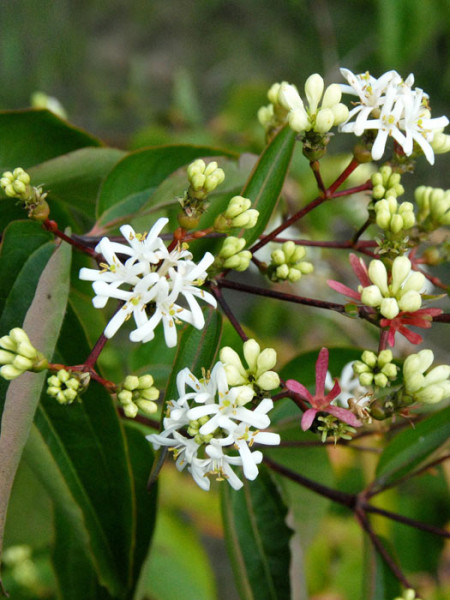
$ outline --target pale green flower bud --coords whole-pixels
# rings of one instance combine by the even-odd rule
[[[397,375],[397,367],[394,363],[390,363],[383,366],[381,372],[385,375],[390,379],[395,379]]]
[[[241,373],[245,373],[245,370],[243,366],[240,358],[238,354],[235,350],[230,347],[226,346],[220,350],[220,355],[219,353],[220,361],[225,365],[232,365],[238,369]]]
[[[392,298],[383,298],[380,305],[380,311],[382,315],[388,319],[393,319],[397,316],[400,311],[396,299]]]
[[[17,345],[8,335],[0,338],[0,347],[4,348],[5,350],[9,350],[15,352],[16,352]]]
[[[425,379],[421,373],[417,372],[409,375],[407,380],[404,372],[404,378],[406,386],[407,392],[414,393],[421,389],[424,385]]]
[[[10,380],[14,379],[23,374],[23,371],[16,368],[11,364],[6,364],[0,368],[0,375],[6,380]]]
[[[224,214],[228,218],[232,219],[237,216],[241,214],[250,208],[251,204],[250,200],[241,196],[234,196],[230,201],[226,210]]]
[[[145,414],[149,415],[154,414],[157,410],[157,406],[155,402],[148,400],[142,399],[138,399],[136,402],[137,407]]]
[[[132,402],[133,400],[133,395],[131,391],[129,390],[123,390],[119,392],[117,396],[120,403],[124,406]]]
[[[280,85],[279,89],[276,102],[272,102],[275,104],[278,103],[284,108],[289,111],[303,108],[303,103],[296,87],[294,85],[284,82]]]
[[[402,284],[404,283],[411,271],[411,263],[409,259],[405,256],[399,256],[393,261],[392,268],[392,277],[391,288],[393,293],[396,294],[399,290]]]
[[[341,103],[339,103],[331,107],[331,109],[334,115],[334,121],[332,125],[337,126],[343,123],[348,119],[349,113],[347,106]]]
[[[420,390],[414,394],[414,399],[420,402],[428,404],[433,404],[437,403],[441,401],[450,394],[450,383],[448,386],[432,385]]]
[[[443,382],[449,378],[450,374],[450,365],[439,365],[441,366],[434,367],[429,373],[425,375],[424,382],[426,386],[430,385]]]
[[[22,356],[34,360],[37,356],[37,351],[29,342],[25,341],[23,341],[18,344],[16,352]]]
[[[280,249],[276,249],[271,253],[271,257],[274,264],[279,265],[280,265],[284,264],[285,260],[285,253]]]
[[[368,351],[364,351],[361,357],[363,362],[367,364],[370,367],[375,367],[377,363],[377,356],[374,352]]]
[[[249,209],[244,212],[240,215],[236,217],[232,220],[232,227],[241,227],[247,229],[253,228],[256,224],[259,216],[259,212],[255,209]]]
[[[77,391],[80,387],[80,381],[73,377],[72,377],[65,382],[66,387],[69,389]]]
[[[401,311],[410,312],[414,312],[420,309],[422,302],[421,296],[418,292],[413,290],[410,290],[401,296],[402,297],[398,300],[398,304]]]
[[[385,190],[384,186],[380,184],[381,185],[375,185],[372,190],[372,197],[376,200],[378,200],[382,199],[385,194]]]
[[[20,328],[14,328],[10,331],[9,335],[15,344],[18,345],[22,342],[26,342],[31,345],[31,343],[28,336],[24,330]]]
[[[225,239],[222,247],[219,253],[219,257],[227,259],[238,253],[244,248],[246,243],[245,239],[241,238],[237,238],[232,236],[230,236]]]
[[[342,95],[341,88],[339,84],[330,84],[325,90],[321,104],[322,108],[331,108],[340,102]]]
[[[409,229],[414,226],[416,221],[414,213],[404,213],[403,215],[402,213],[403,225],[403,229]]]
[[[314,271],[314,267],[312,263],[303,261],[297,264],[296,267],[300,270],[302,274],[309,274],[313,272]]]
[[[328,132],[333,126],[335,117],[333,112],[330,108],[325,108],[319,110],[317,114],[314,127],[314,131],[324,134]]]
[[[405,292],[410,290],[414,290],[420,292],[423,288],[425,284],[426,280],[425,276],[421,273],[417,271],[412,271],[402,287],[402,291]]]
[[[433,149],[434,153],[438,154],[450,152],[450,135],[446,134],[442,132],[435,132],[432,140],[430,143]]]
[[[273,121],[274,115],[273,105],[264,106],[260,107],[257,113],[257,118],[259,122],[264,128],[268,128]]]
[[[368,270],[368,275],[371,281],[378,287],[381,294],[386,295],[388,294],[387,275],[386,267],[384,265],[381,260],[372,260],[369,265]]]
[[[209,176],[214,173],[214,172],[218,167],[218,163],[215,161],[211,161],[205,168],[204,174],[208,177]]]
[[[261,352],[257,358],[256,365],[257,368],[256,373],[257,378],[263,372],[271,370],[275,366],[277,359],[277,355],[275,350],[271,348],[266,348]]]
[[[189,179],[193,177],[195,175],[199,173],[204,173],[206,166],[205,162],[201,159],[197,159],[190,164],[187,169],[187,174]]]
[[[355,361],[353,365],[353,369],[354,373],[359,375],[363,373],[370,372],[370,367],[365,363],[361,361]]]
[[[267,96],[269,100],[272,104],[277,104],[278,102],[278,97],[280,89],[282,84],[278,83],[274,83],[270,88],[268,91]]]
[[[301,271],[297,269],[292,267],[293,268],[289,268],[287,279],[289,282],[294,283],[300,280],[302,276],[302,272]]]
[[[376,172],[377,173],[372,174],[371,179],[372,184],[374,188],[380,186],[384,188],[384,181],[383,176],[380,169],[380,171]]]
[[[195,173],[190,179],[190,183],[192,188],[196,191],[198,191],[202,189],[205,183],[206,179],[205,175],[200,173]]]
[[[151,401],[156,400],[158,399],[160,394],[158,389],[157,388],[152,386],[152,387],[147,388],[145,389],[139,390],[139,394],[141,399]]]
[[[69,388],[63,392],[65,399],[67,403],[72,403],[75,399],[77,396],[77,391],[73,389]]]
[[[280,383],[280,379],[277,373],[273,371],[267,371],[257,378],[256,383],[260,388],[266,391],[270,391],[279,387]]]
[[[401,216],[397,214],[393,214],[391,218],[390,223],[390,230],[394,233],[398,233],[402,230],[404,225],[403,220]]]
[[[60,382],[65,384],[70,378],[71,376],[69,372],[64,369],[62,369],[58,371],[57,375],[58,379]]]
[[[127,404],[123,405],[123,411],[126,417],[131,418],[135,418],[138,412],[138,406],[134,403],[132,402]]]
[[[379,288],[377,285],[372,285],[362,289],[361,294],[361,299],[362,303],[368,306],[375,307],[379,306],[383,299],[383,297]]]
[[[125,378],[123,385],[123,387],[127,390],[133,391],[139,387],[139,377],[130,375]]]
[[[364,386],[369,386],[373,383],[374,376],[372,372],[366,372],[359,375],[359,380],[361,385]]]
[[[287,264],[286,263],[281,265],[276,269],[276,275],[278,279],[284,280],[288,278],[289,274],[289,268]]]
[[[391,363],[393,359],[393,355],[391,350],[387,349],[386,350],[382,350],[379,354],[377,360],[378,366],[383,367],[389,363]]]
[[[245,370],[243,375],[241,371],[235,365],[231,364],[225,364],[224,369],[226,374],[228,385],[233,386],[237,386],[245,384],[247,381],[246,373]]]
[[[139,377],[139,382],[138,389],[141,390],[152,387],[154,383],[154,379],[150,374],[148,374]]]
[[[391,221],[391,215],[389,211],[385,210],[381,211],[381,210],[377,212],[376,217],[376,223],[380,228],[385,230],[389,229]]]
[[[292,110],[289,114],[288,119],[289,125],[291,129],[298,133],[311,130],[311,123],[308,115],[304,108]]]
[[[238,391],[236,398],[236,404],[242,406],[246,404],[251,401],[255,394],[255,392],[251,385],[243,385],[236,388]]]
[[[32,368],[33,366],[33,361],[30,360],[22,356],[18,355],[16,355],[12,363],[15,368],[22,370],[22,372],[24,372]]]
[[[16,355],[13,353],[9,352],[5,350],[0,350],[0,364],[11,364],[13,361]]]
[[[387,386],[389,382],[387,376],[382,373],[378,373],[374,375],[374,384],[379,387],[383,388]]]
[[[306,254],[306,250],[304,246],[303,246],[298,245],[293,243],[295,248],[292,254],[291,261],[294,264],[301,260]],[[285,242],[284,246],[289,243],[290,242]],[[285,252],[286,254],[286,249]]]
[[[317,73],[312,75],[306,80],[305,85],[305,92],[309,105],[309,109],[311,113],[315,113],[323,93],[324,87],[324,79]]]
[[[261,352],[260,345],[254,339],[250,339],[243,343],[243,350],[245,359],[251,372],[255,372],[257,368],[257,360]]]

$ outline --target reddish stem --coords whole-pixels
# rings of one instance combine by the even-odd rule
[[[322,193],[325,197],[326,193],[326,188],[322,179],[322,177],[320,171],[320,162],[317,160],[313,160],[315,161],[310,161],[310,166],[312,170],[317,183],[318,188]]]
[[[96,252],[91,248],[83,244],[79,241],[67,235],[58,229],[58,226],[56,222],[52,220],[47,219],[41,224],[44,228],[54,234],[55,236],[68,243],[78,250],[83,252],[87,254],[99,262],[103,259],[102,255]]]
[[[234,314],[226,302],[221,291],[219,287],[211,284],[210,289],[211,293],[212,293],[221,307],[223,311],[238,334],[244,342],[248,340],[248,338]]]

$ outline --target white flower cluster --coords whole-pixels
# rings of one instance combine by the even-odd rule
[[[183,470],[186,466],[197,484],[204,490],[209,490],[210,484],[209,475],[216,475],[218,480],[225,479],[236,490],[244,485],[231,466],[242,466],[244,475],[247,479],[254,480],[258,474],[258,466],[262,461],[262,453],[258,450],[251,450],[253,443],[275,445],[280,444],[280,436],[276,433],[260,431],[271,424],[267,413],[274,407],[271,399],[264,398],[252,411],[238,402],[240,391],[239,387],[229,387],[224,366],[218,361],[212,371],[198,380],[187,367],[178,373],[177,380],[178,399],[168,401],[166,415],[163,422],[164,430],[159,434],[152,434],[146,437],[153,445],[156,450],[165,445],[174,453],[178,470]]]
[[[79,275],[81,279],[91,281],[96,295],[93,299],[93,303],[96,308],[104,308],[109,298],[121,300],[123,304],[114,315],[105,329],[104,334],[107,338],[111,338],[125,321],[133,316],[137,327],[130,334],[130,340],[136,342],[148,342],[154,338],[154,330],[162,320],[164,330],[165,340],[168,347],[175,347],[177,340],[176,325],[184,321],[199,329],[203,328],[205,321],[197,299],[201,299],[216,308],[216,302],[213,296],[199,288],[207,277],[206,270],[214,261],[213,255],[207,252],[197,265],[192,260],[192,254],[186,250],[177,248],[169,252],[159,235],[163,227],[168,223],[168,218],[160,218],[153,226],[149,233],[144,235],[136,234],[131,225],[123,225],[120,230],[128,245],[114,242],[105,237],[97,244],[96,251],[102,254],[106,262],[101,264],[102,270],[82,268]],[[185,307],[179,304],[181,296],[184,300]],[[126,258],[124,263],[119,256]]]
[[[350,85],[340,85],[343,92],[359,97],[359,101],[349,114],[347,121],[339,127],[341,131],[353,133],[359,137],[366,130],[378,130],[371,152],[374,160],[380,159],[383,155],[388,137],[393,137],[406,155],[410,156],[415,149],[414,142],[419,146],[430,164],[434,164],[434,152],[440,152],[440,148],[433,149],[433,142],[436,134],[440,134],[449,121],[447,117],[431,118],[428,102],[428,95],[420,88],[412,88],[414,81],[414,77],[411,73],[404,81],[395,70],[387,72],[377,79],[367,73],[356,75],[347,69],[342,68],[340,72]]]
[[[401,311],[414,312],[420,309],[422,304],[422,298],[420,292],[423,288],[425,283],[425,276],[418,271],[411,272],[411,261],[405,256],[400,256],[393,261],[390,282],[388,282],[388,274],[385,266],[381,260],[372,260],[368,269],[368,276],[374,285],[365,287],[360,286],[361,300],[366,305],[379,308],[381,314],[388,319],[394,319]]]

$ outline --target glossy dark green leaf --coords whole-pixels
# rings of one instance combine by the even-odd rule
[[[273,139],[263,152],[255,166],[248,181],[240,194],[252,201],[252,207],[260,212],[256,227],[243,231],[243,236],[247,241],[248,247],[255,242],[264,230],[277,203],[290,165],[295,143],[295,133],[285,126]]]
[[[129,215],[130,218],[145,206],[151,205],[151,198],[157,187],[172,173],[179,168],[200,157],[225,155],[232,156],[229,152],[215,148],[200,146],[177,145],[151,148],[134,152],[130,154],[120,161],[107,177],[100,192],[97,207],[97,216],[101,225],[106,225],[111,222]]]
[[[11,382],[7,391],[2,417],[0,443],[0,488],[2,492],[0,496],[0,554],[1,550],[7,506],[15,474],[19,464],[23,449],[27,440],[45,379],[45,372],[37,374],[26,373]],[[46,356],[51,356],[58,337],[66,307],[69,289],[71,252],[71,247],[64,244],[55,251],[42,273],[30,307],[27,312],[23,326],[29,336],[32,343]]]
[[[291,596],[289,573],[290,563],[289,541],[292,533],[285,523],[287,510],[275,485],[266,471],[262,467],[258,476],[252,483],[244,479],[244,486],[239,492],[224,483],[221,487],[222,497],[222,510],[228,551],[231,558],[237,586],[242,600],[290,600]]]
[[[10,170],[20,166],[25,169],[77,149],[92,146],[101,146],[102,142],[58,117],[47,110],[30,109],[32,110],[0,111],[0,138],[2,142],[0,149],[0,171]]]
[[[432,415],[416,425],[397,434],[386,448],[381,456],[377,467],[375,485],[379,489],[396,481],[408,473],[413,471],[435,451],[450,438],[450,405],[442,410]]]
[[[47,200],[52,208],[55,201],[65,204],[70,210],[82,212],[92,218],[95,217],[96,198],[102,181],[116,163],[126,154],[118,149],[89,147],[77,150],[49,160],[29,169],[31,180],[34,185],[42,185],[45,191],[49,191]]]
[[[38,223],[30,221],[17,221],[10,224],[4,231],[0,253],[0,313],[3,311],[6,300],[17,277],[22,268],[31,255],[43,245],[53,239],[53,236],[44,230]]]

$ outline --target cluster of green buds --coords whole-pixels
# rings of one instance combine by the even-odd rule
[[[421,272],[411,271],[411,261],[405,256],[401,256],[394,259],[392,264],[390,281],[388,283],[388,271],[381,260],[372,260],[368,268],[368,275],[373,284],[364,288],[360,285],[361,300],[365,305],[378,308],[382,316],[388,319],[394,319],[400,311],[409,312],[414,312],[420,309],[422,304],[422,298],[420,293],[425,283],[425,277]]]
[[[127,376],[118,389],[117,398],[122,407],[124,412],[127,417],[132,418],[136,417],[139,410],[148,415],[155,413],[158,407],[154,401],[158,399],[159,395],[159,391],[154,385],[154,380],[152,376],[148,374],[141,376]]]
[[[384,165],[375,173],[371,177],[371,181],[373,186],[372,193],[373,200],[380,200],[383,198],[387,199],[391,197],[396,198],[404,194],[404,188],[401,182],[401,174],[393,171],[391,167],[387,165]]]
[[[38,372],[46,369],[48,365],[47,359],[33,347],[28,336],[22,328],[14,328],[7,335],[0,338],[0,364],[3,365],[0,369],[0,375],[7,380],[12,380],[18,377],[27,371]]]
[[[419,208],[418,217],[419,222],[424,225],[427,229],[435,229],[444,226],[450,225],[450,190],[444,190],[440,188],[434,188],[427,186],[420,186],[415,191],[415,199]]]
[[[283,244],[281,248],[274,250],[271,254],[271,263],[268,268],[267,274],[272,281],[283,281],[287,280],[291,282],[299,281],[303,274],[308,274],[313,272],[314,268],[311,262],[302,261],[306,254],[305,247],[296,244],[292,241],[288,241]]]
[[[27,545],[15,545],[7,547],[2,555],[2,561],[7,568],[10,569],[10,574],[17,583],[25,588],[27,588],[33,592],[36,592],[36,588],[39,579],[37,566],[32,559],[32,548]]]
[[[391,381],[395,380],[397,376],[397,366],[392,362],[393,358],[392,351],[387,349],[381,351],[378,355],[370,351],[365,351],[362,353],[361,360],[353,363],[354,374],[358,375],[359,381],[362,386],[367,386],[374,385],[383,388],[389,385]]]
[[[351,440],[356,432],[356,429],[346,423],[341,421],[332,415],[317,416],[317,424],[314,429],[321,434],[321,440],[323,444],[328,438],[333,438],[335,445],[339,439]]]
[[[277,388],[280,384],[280,379],[277,373],[273,370],[277,360],[277,355],[275,350],[271,348],[261,349],[259,344],[254,339],[250,339],[243,343],[243,352],[247,367],[244,366],[238,353],[230,347],[225,347],[220,350],[220,361],[223,363],[229,386],[242,386],[242,392],[238,397],[238,403],[244,404],[250,400],[256,395],[260,397],[266,396],[268,392]]]
[[[50,210],[48,205],[45,199],[47,194],[43,192],[41,187],[34,187],[30,185],[30,175],[20,167],[11,171],[7,171],[3,173],[0,179],[0,186],[8,197],[17,198],[24,203],[25,208],[28,212],[28,216],[33,219],[39,221],[43,221],[48,218]]]
[[[47,394],[50,396],[55,398],[60,404],[65,405],[72,404],[87,387],[91,378],[88,373],[70,372],[64,369],[60,369],[57,373],[51,376],[47,380]]]
[[[288,82],[283,82],[281,83],[274,83],[269,90],[267,94],[270,104],[259,109],[257,116],[260,123],[269,134],[274,130],[286,124],[288,115],[290,109],[285,107],[279,100],[279,94],[281,87],[291,86]],[[296,90],[295,86],[292,86]]]
[[[347,120],[349,112],[347,107],[341,103],[342,92],[339,84],[331,84],[324,90],[324,79],[317,73],[312,75],[306,80],[304,88],[308,104],[306,108],[295,86],[287,84],[282,84],[278,93],[279,103],[289,111],[288,120],[290,127],[295,131],[299,133],[313,131],[320,134],[327,134],[332,127],[341,124]]]
[[[390,197],[382,199],[375,203],[374,208],[376,216],[376,224],[385,231],[397,234],[414,226],[415,222],[414,205],[410,202],[403,202],[399,204],[395,196],[390,196]]]
[[[220,214],[215,220],[214,225],[214,230],[221,232],[225,232],[232,228],[238,228],[251,229],[256,225],[259,215],[259,211],[251,208],[251,200],[248,199],[241,196],[234,196],[230,201],[225,212]]]
[[[402,400],[408,403],[421,402],[428,404],[434,404],[446,399],[450,396],[450,382],[448,379],[450,375],[450,365],[442,365],[432,368],[426,375],[425,373],[431,366],[435,357],[431,350],[426,349],[406,357],[403,366],[403,370],[404,392],[402,396]]]
[[[207,207],[206,199],[208,195],[216,189],[225,180],[225,174],[223,170],[218,167],[218,163],[214,161],[207,164],[201,159],[197,159],[188,166],[187,171],[189,186],[184,195],[179,201],[183,210],[178,216],[178,220],[181,226],[188,229],[198,226],[198,220],[205,211]]]
[[[243,238],[239,238],[230,236],[225,239],[221,249],[216,257],[212,267],[212,271],[219,271],[223,269],[231,269],[242,272],[248,268],[253,254],[249,251],[244,249],[247,241]]]
[[[204,416],[198,419],[189,421],[187,429],[187,433],[194,438],[194,440],[198,445],[204,444],[208,444],[214,437],[215,433],[205,434],[200,434],[199,429],[209,420],[209,416]]]

